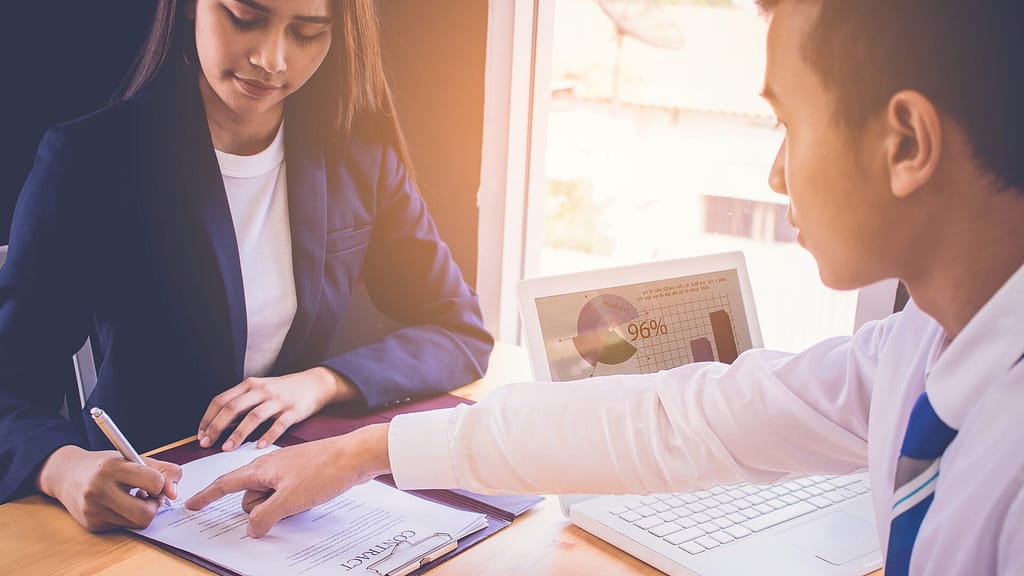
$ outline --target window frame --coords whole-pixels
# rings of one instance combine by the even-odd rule
[[[543,235],[543,203],[548,109],[550,94],[554,22],[554,0],[489,0],[485,74],[484,119],[480,186],[477,203],[479,209],[477,287],[486,328],[501,342],[520,343],[521,325],[515,295],[516,282],[536,272]]]

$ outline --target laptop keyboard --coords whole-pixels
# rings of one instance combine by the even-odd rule
[[[625,522],[691,554],[698,554],[746,537],[792,519],[842,502],[869,492],[867,481],[863,475],[844,476],[813,476],[766,486],[757,486],[744,483],[718,487],[692,493],[658,494],[643,496],[628,496],[608,512]]]

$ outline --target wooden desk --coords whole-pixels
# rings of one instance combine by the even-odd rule
[[[49,575],[82,574],[114,576],[204,575],[210,572],[125,533],[91,534],[84,530],[55,501],[39,496],[31,496],[0,506],[0,574]],[[656,575],[661,573],[569,523],[560,513],[557,498],[551,497],[515,521],[512,525],[431,571],[431,576],[502,575],[631,574]],[[530,372],[526,352],[521,348],[499,344],[494,353],[488,373],[482,380],[453,392],[462,397],[478,400],[498,386],[513,381],[530,380]],[[882,576],[880,570],[870,576]]]

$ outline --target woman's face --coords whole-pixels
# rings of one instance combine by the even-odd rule
[[[306,83],[323,61],[330,47],[332,18],[329,0],[192,0],[187,7],[188,16],[194,20],[197,52],[202,72],[201,82],[206,82],[216,97],[237,120],[253,120],[269,113],[279,117],[285,98]]]

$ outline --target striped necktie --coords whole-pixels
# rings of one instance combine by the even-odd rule
[[[932,502],[939,473],[939,465],[942,454],[958,433],[940,420],[926,394],[922,393],[912,409],[898,461],[895,479],[895,493],[885,569],[885,576],[904,576],[908,574],[911,554],[922,521]]]

